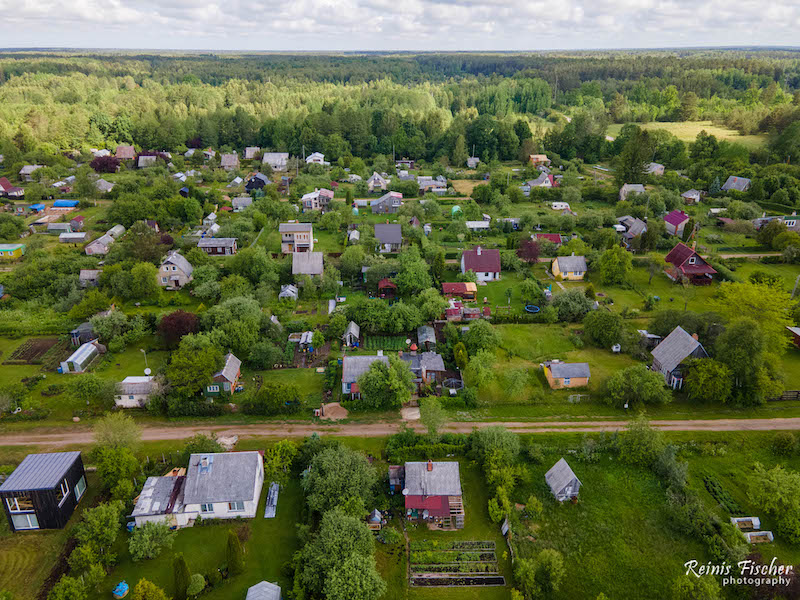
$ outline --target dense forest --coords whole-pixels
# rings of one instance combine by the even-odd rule
[[[152,55],[25,52],[0,54],[0,152],[12,163],[36,149],[45,155],[130,142],[145,150],[174,150],[205,146],[240,149],[248,145],[300,154],[318,150],[334,161],[348,155],[370,158],[380,154],[460,162],[465,152],[474,153],[485,161],[514,159],[545,144],[548,151],[593,162],[614,154],[605,136],[609,123],[709,120],[747,134],[769,133],[772,146],[754,159],[761,164],[789,160],[800,144],[800,53],[788,50],[699,50],[691,51],[508,54],[264,55]]]

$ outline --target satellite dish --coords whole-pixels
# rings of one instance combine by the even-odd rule
[[[404,488],[402,491],[402,495],[407,496],[409,492],[408,488]]]
[[[150,368],[146,368],[144,371],[145,375],[149,376],[151,374],[151,370]]]
[[[406,345],[409,345],[411,343],[411,339],[409,338],[408,337],[405,341]]]

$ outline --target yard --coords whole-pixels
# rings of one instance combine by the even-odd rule
[[[737,143],[746,146],[750,151],[763,147],[767,141],[765,135],[752,135],[742,136],[737,131],[718,126],[709,121],[691,121],[689,122],[664,122],[636,123],[640,127],[647,130],[657,130],[662,129],[671,133],[682,141],[689,143],[694,142],[698,133],[704,130],[718,139]],[[618,136],[623,124],[611,124],[607,130],[607,134],[613,137]]]

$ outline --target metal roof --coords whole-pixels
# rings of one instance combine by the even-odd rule
[[[374,361],[381,361],[388,364],[388,357],[383,355],[370,355],[368,356],[345,356],[343,359],[343,368],[342,381],[345,383],[353,383],[357,382],[361,375],[367,372]]]
[[[565,378],[590,378],[590,369],[588,363],[549,363],[548,365],[554,378],[560,379]]]
[[[660,344],[651,351],[652,356],[660,364],[661,368],[669,372],[675,370],[680,364],[684,360],[702,346],[700,342],[678,325]]]
[[[199,248],[210,247],[228,247],[233,248],[236,244],[237,238],[203,238],[198,241],[197,245]]]
[[[375,238],[379,240],[379,242],[386,244],[401,244],[403,240],[402,232],[402,228],[400,224],[374,224],[374,230]]]
[[[148,477],[130,516],[148,516],[181,512],[184,505],[184,489],[185,477],[161,476],[163,477]],[[178,489],[174,503],[170,508],[170,501],[177,485]]]
[[[265,581],[263,581],[247,589],[246,600],[281,600],[281,589],[278,585]]]
[[[405,487],[408,496],[462,496],[460,481],[459,463],[454,461],[445,462],[431,462],[432,470],[428,470],[429,462],[405,462]]]
[[[584,272],[588,271],[585,257],[581,256],[561,256],[556,258],[558,265],[559,271],[564,272]]]
[[[33,454],[28,454],[19,465],[0,487],[0,492],[10,492],[53,489],[59,483],[69,469],[81,455],[80,451]]]
[[[222,376],[231,383],[235,381],[240,370],[241,364],[241,360],[231,353],[228,353],[225,357],[225,364],[221,371],[217,372],[214,376]]]
[[[279,223],[279,233],[312,232],[312,223],[288,222],[286,223]]]
[[[572,480],[577,478],[563,457],[545,474],[545,479],[551,490],[556,495],[562,491]]]
[[[262,459],[259,453],[255,451],[243,452],[192,454],[188,466],[184,491],[184,504],[193,504],[240,501],[254,501],[254,493],[259,464]],[[205,457],[209,462],[208,470],[202,467],[202,461]]]
[[[299,275],[304,274],[309,275],[321,275],[323,272],[323,252],[294,252],[292,255],[292,275]]]

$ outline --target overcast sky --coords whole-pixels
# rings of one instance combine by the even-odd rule
[[[798,0],[469,0],[285,0],[127,0],[0,0],[4,26],[0,47],[41,47],[315,51],[376,50],[523,50],[598,48],[636,48],[677,46],[768,45],[799,45],[800,7]]]

